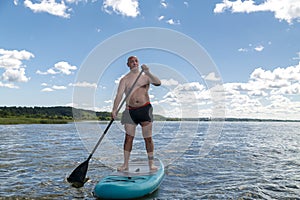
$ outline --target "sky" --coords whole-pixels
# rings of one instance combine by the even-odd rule
[[[234,1],[224,0],[188,0],[184,1],[158,0],[145,1],[135,0],[5,0],[0,2],[0,106],[71,106],[99,111],[110,111],[119,79],[129,71],[126,65],[127,57],[137,55],[141,64],[147,64],[152,72],[163,81],[160,87],[151,86],[150,95],[155,113],[170,117],[224,117],[282,119],[300,119],[300,0],[238,0]]]

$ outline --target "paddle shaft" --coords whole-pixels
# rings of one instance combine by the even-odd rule
[[[114,118],[112,118],[109,123],[105,130],[99,139],[93,150],[91,152],[87,160],[90,160],[96,150],[102,141],[104,137],[108,131],[110,127],[114,121]],[[124,104],[131,93],[138,80],[142,74],[144,70],[142,69],[135,81],[128,92],[118,108],[116,113],[118,113]]]

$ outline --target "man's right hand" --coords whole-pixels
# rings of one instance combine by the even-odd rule
[[[113,119],[116,119],[117,115],[116,111],[112,111],[111,116]]]

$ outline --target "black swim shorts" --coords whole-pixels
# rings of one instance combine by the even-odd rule
[[[125,110],[122,114],[121,123],[124,124],[133,124],[138,125],[136,124],[141,124],[141,122],[152,122],[153,120],[153,108],[151,104],[149,103],[148,103],[144,105],[144,106],[136,108],[130,108]]]

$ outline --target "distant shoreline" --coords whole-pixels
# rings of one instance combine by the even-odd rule
[[[6,125],[27,124],[65,124],[79,122],[85,122],[102,123],[109,122],[106,120],[57,120],[41,118],[0,118],[0,125]],[[288,123],[295,122],[299,123],[300,121],[300,120],[279,120],[259,119],[241,119],[237,118],[231,119],[217,120],[213,120],[193,119],[187,119],[189,120],[181,119],[175,120],[166,118],[166,120],[156,120],[154,121],[183,122],[214,122],[264,122],[284,122]]]
[[[111,120],[110,113],[108,112],[96,112],[94,111],[61,106],[51,107],[15,107],[17,106],[8,107],[0,107],[0,125],[19,124],[65,124],[76,121],[97,121],[102,122]],[[207,122],[212,121],[238,122],[300,122],[300,120],[292,120],[270,119],[265,119],[243,118],[204,118],[170,118],[159,115],[154,115],[154,120],[157,121],[207,121]]]
[[[37,118],[23,118],[18,117],[14,118],[0,118],[0,125],[7,125],[24,124],[66,124],[72,121],[73,120],[63,120],[55,119]]]

